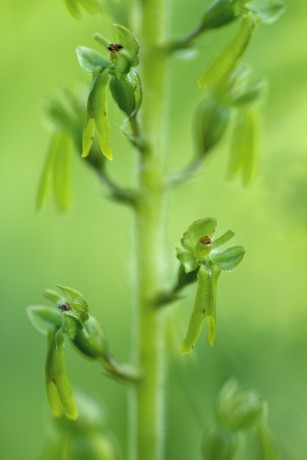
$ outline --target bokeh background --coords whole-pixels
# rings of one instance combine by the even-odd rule
[[[307,4],[302,0],[287,1],[287,12],[274,26],[261,28],[246,57],[258,76],[267,76],[270,88],[268,98],[262,112],[261,168],[256,182],[246,190],[239,182],[226,182],[225,175],[229,146],[228,136],[210,158],[196,180],[176,190],[170,201],[168,236],[171,270],[176,266],[174,249],[186,227],[195,219],[205,216],[217,216],[220,233],[232,227],[236,232],[236,243],[244,245],[248,250],[244,261],[236,271],[221,277],[218,295],[218,339],[214,349],[208,349],[204,333],[192,356],[181,357],[178,351],[193,299],[194,287],[188,288],[186,299],[169,310],[169,367],[167,397],[167,456],[168,460],[199,459],[199,445],[202,435],[212,420],[214,399],[227,377],[236,377],[244,387],[256,389],[269,403],[269,421],[285,459],[305,460],[306,456],[307,404],[307,291],[306,287],[307,227],[307,49],[306,30]],[[76,45],[95,46],[90,34],[98,31],[111,36],[110,18],[83,16],[82,21],[72,20],[61,0],[1,1],[0,146],[0,207],[1,211],[0,244],[1,293],[0,350],[1,373],[0,382],[0,458],[7,460],[37,460],[46,439],[48,416],[44,386],[45,339],[34,330],[24,313],[27,305],[43,303],[41,291],[58,283],[74,287],[82,292],[88,300],[92,312],[103,322],[116,355],[123,360],[129,359],[129,347],[132,339],[133,221],[130,211],[105,199],[106,194],[91,171],[76,156],[73,166],[73,206],[66,215],[60,215],[51,202],[43,212],[36,213],[35,194],[50,135],[44,114],[44,102],[60,87],[72,87],[80,81],[89,81],[77,64],[75,52]],[[194,83],[199,72],[233,32],[235,25],[222,32],[209,34],[200,41],[197,54],[189,59],[176,58],[172,66],[170,112],[169,169],[184,165],[192,151],[191,121],[195,106],[202,96]],[[123,452],[123,459],[127,459],[127,397],[125,388],[104,378],[98,366],[83,360],[68,347],[67,360],[73,387],[91,393],[103,405],[108,429],[116,434]],[[111,172],[123,183],[132,184],[134,160],[118,129],[121,117],[116,109],[113,113],[112,134],[116,150]],[[169,20],[169,29],[174,34],[186,33],[196,24],[205,2],[198,0],[175,0]]]

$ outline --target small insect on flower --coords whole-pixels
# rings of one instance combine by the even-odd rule
[[[71,310],[71,305],[67,302],[60,302],[58,306],[60,310],[64,311],[68,311]]]
[[[108,50],[112,52],[113,51],[117,52],[122,49],[123,49],[123,46],[121,44],[115,43],[110,43],[109,47],[108,45]]]
[[[205,245],[209,245],[210,244],[213,242],[212,238],[208,236],[203,236],[205,237],[201,237],[199,240],[199,242]]]

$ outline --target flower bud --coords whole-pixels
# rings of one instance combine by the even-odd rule
[[[228,431],[221,428],[214,428],[207,433],[204,439],[202,447],[202,453],[204,460],[233,460],[235,456],[237,449],[238,443],[238,439],[237,434]]]
[[[266,415],[266,403],[258,397],[258,395],[252,391],[244,391],[241,389],[236,381],[232,380],[225,384],[220,393],[216,407],[216,419],[219,424],[232,431],[243,431],[255,428],[262,423]]]
[[[225,25],[235,20],[243,11],[244,5],[242,1],[238,0],[213,0],[206,11],[201,23],[200,28],[203,30],[217,28]]]
[[[216,146],[224,134],[229,123],[231,113],[228,107],[220,103],[213,98],[208,98],[203,101],[199,108],[197,113],[195,127],[196,125],[196,135],[197,155],[204,156]]]
[[[273,437],[268,428],[264,425],[259,427],[255,433],[256,437],[256,447],[259,454],[259,458],[267,460],[279,460],[280,458],[276,443]]]
[[[114,447],[110,440],[104,436],[97,433],[85,436],[80,435],[71,437],[70,441],[68,444],[65,457],[68,460],[117,460],[118,456]]]

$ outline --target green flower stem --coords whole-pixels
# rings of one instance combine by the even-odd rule
[[[190,180],[194,178],[202,166],[205,158],[202,156],[195,156],[185,168],[177,172],[176,172],[169,177],[166,184],[168,188],[173,188],[181,185],[186,183]]]
[[[103,158],[100,152],[92,152],[92,154],[87,157],[86,160],[88,164],[97,174],[100,180],[105,187],[109,190],[110,194],[110,198],[122,204],[134,207],[136,206],[137,197],[137,193],[135,190],[122,187],[122,186],[117,184],[108,174],[106,168],[106,162]]]
[[[110,198],[120,203],[128,205],[134,207],[136,206],[137,198],[137,194],[134,190],[130,189],[126,189],[119,186],[109,176],[106,172],[105,168],[100,172],[99,177],[102,182],[110,191]]]
[[[197,270],[189,273],[185,273],[182,267],[180,266],[178,274],[177,281],[173,285],[173,286],[168,289],[164,291],[159,292],[155,300],[156,308],[162,308],[170,304],[183,298],[182,292],[184,288],[191,284],[196,282],[197,278]]]
[[[194,30],[185,36],[178,39],[170,42],[165,45],[165,47],[168,53],[174,53],[178,51],[184,50],[192,46],[193,45],[195,40],[205,32],[207,31],[202,28],[203,27],[199,27]]]
[[[163,440],[164,436],[163,391],[164,380],[163,349],[164,338],[163,318],[160,310],[156,308],[153,301],[163,281],[164,255],[163,241],[165,192],[164,187],[163,169],[165,149],[164,140],[165,127],[164,122],[166,96],[165,92],[166,80],[166,55],[161,50],[160,44],[164,37],[166,0],[142,0],[140,4],[140,22],[141,30],[136,34],[140,38],[142,53],[142,70],[141,79],[144,90],[141,114],[142,129],[146,140],[146,146],[139,158],[138,170],[139,194],[136,210],[136,248],[137,290],[136,294],[137,308],[137,327],[135,349],[137,367],[141,369],[143,377],[133,390],[132,400],[134,439],[132,447],[132,460],[163,460],[164,454]]]

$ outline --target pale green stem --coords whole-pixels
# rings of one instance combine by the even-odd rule
[[[163,322],[160,310],[156,308],[154,300],[163,283],[164,257],[163,243],[164,227],[164,205],[165,197],[163,168],[165,152],[164,136],[165,124],[165,109],[166,63],[165,54],[161,52],[160,44],[164,39],[166,0],[142,0],[140,4],[140,27],[141,57],[142,67],[141,76],[144,93],[141,113],[142,128],[146,142],[146,148],[139,156],[138,176],[139,184],[139,197],[136,210],[137,292],[137,325],[135,351],[137,365],[143,371],[143,377],[133,390],[134,438],[132,453],[133,460],[163,460],[164,456],[163,436],[164,428],[163,372],[163,345],[164,341]]]

